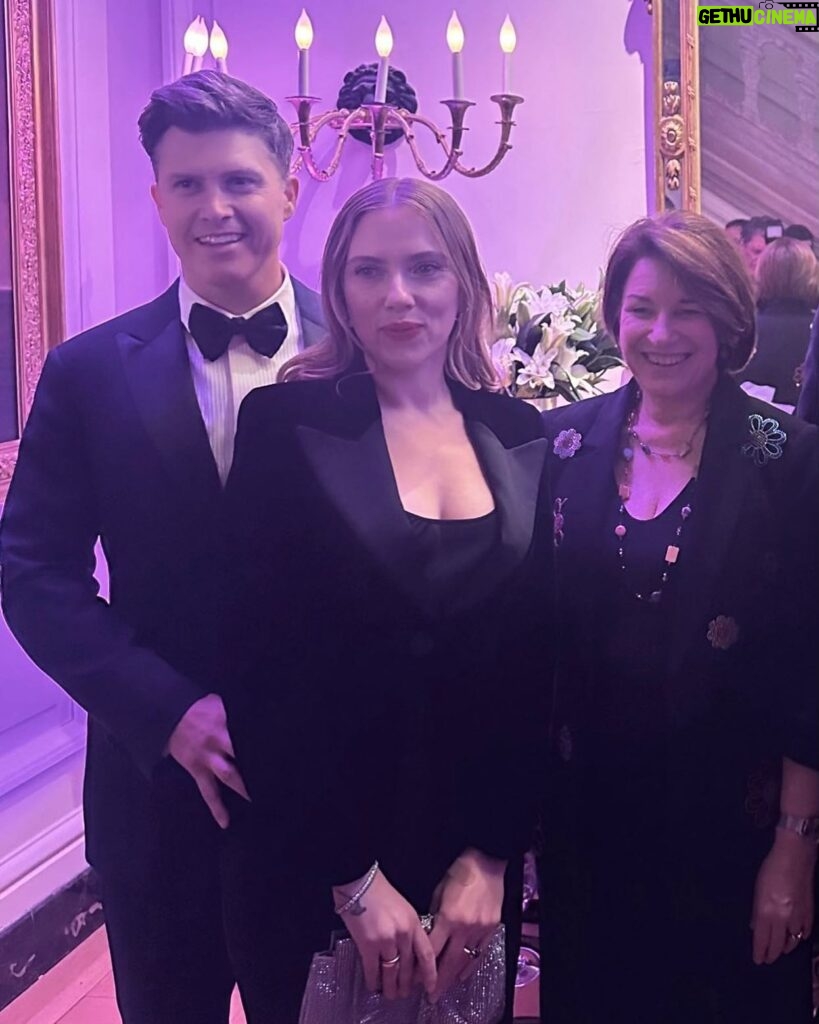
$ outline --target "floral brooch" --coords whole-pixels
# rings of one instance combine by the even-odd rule
[[[572,458],[582,445],[582,435],[576,430],[572,428],[561,431],[557,436],[553,443],[553,453],[562,460]]]
[[[735,644],[739,638],[739,627],[734,617],[719,615],[708,624],[707,638],[714,649],[727,650]]]
[[[781,458],[787,438],[787,433],[781,429],[779,421],[773,418],[764,418],[759,414],[754,413],[748,417],[750,440],[742,446],[742,454],[752,459],[757,466],[764,466],[771,460],[775,460]]]

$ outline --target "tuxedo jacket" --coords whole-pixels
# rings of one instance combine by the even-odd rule
[[[815,768],[819,767],[819,644],[816,631],[819,618],[819,430],[745,394],[734,380],[724,375],[714,392],[698,477],[671,581],[672,611],[663,677],[656,682],[664,691],[668,722],[670,786],[679,799],[675,823],[681,841],[708,853],[714,846],[702,842],[703,829],[713,828],[712,836],[732,834],[740,846],[776,820],[777,778],[764,785],[759,780],[785,756]],[[557,554],[562,646],[551,732],[558,777],[571,793],[572,777],[579,777],[594,738],[579,731],[584,706],[594,701],[601,665],[595,626],[608,612],[595,565],[602,545],[616,543],[611,526],[613,503],[618,500],[613,476],[625,421],[636,399],[633,381],[617,392],[545,414],[546,430],[554,449],[550,455],[551,486],[560,514]],[[764,790],[770,805],[763,814],[755,788]],[[567,430],[579,433],[569,456]]]
[[[194,390],[175,284],[158,298],[62,344],[48,355],[20,445],[18,461],[4,510],[0,539],[3,609],[8,625],[30,657],[90,713],[85,793],[87,851],[92,864],[109,872],[161,844],[157,828],[165,805],[183,832],[185,807],[197,815],[200,800],[190,777],[162,754],[172,730],[189,706],[211,689],[211,649],[220,580],[214,563],[222,489]],[[306,345],[323,335],[319,296],[293,282]],[[94,577],[94,546],[100,538],[110,569],[110,601],[101,600]]]
[[[231,732],[251,798],[255,832],[281,862],[312,863],[311,875],[325,886],[361,876],[376,858],[407,897],[423,902],[454,858],[470,845],[504,858],[522,849],[529,839],[536,798],[532,761],[542,756],[552,651],[552,541],[541,423],[533,408],[505,396],[449,385],[495,500],[500,532],[496,547],[469,587],[446,609],[437,608],[417,558],[413,535],[396,486],[373,383],[361,373],[337,380],[295,382],[280,388],[261,388],[247,399],[241,411],[234,464],[227,484],[225,504],[230,563],[238,572],[233,644],[227,649],[236,687],[227,699]],[[538,607],[538,622],[526,624],[519,616],[522,608]]]

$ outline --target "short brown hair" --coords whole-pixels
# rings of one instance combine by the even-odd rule
[[[372,182],[349,197],[333,221],[324,249],[321,274],[322,299],[328,335],[324,341],[307,349],[286,363],[279,372],[279,380],[313,379],[337,376],[358,362],[359,345],[350,325],[344,292],[344,272],[352,239],[360,219],[369,212],[392,207],[406,207],[420,213],[440,238],[458,282],[458,315],[447,349],[445,372],[447,376],[471,389],[499,390],[499,383],[488,350],[492,321],[491,293],[469,221],[453,197],[435,184],[412,178],[388,178]]]
[[[687,211],[672,211],[653,218],[641,219],[626,229],[617,242],[608,261],[603,291],[603,315],[609,331],[619,341],[620,314],[626,282],[635,264],[642,258],[656,259],[666,265],[696,301],[700,303],[714,327],[720,350],[720,367],[736,372],[745,365],[753,352],[756,336],[754,291],[753,286],[736,248],[721,228],[703,216]]]
[[[266,95],[243,81],[214,70],[203,70],[183,77],[154,91],[138,122],[140,140],[156,171],[158,146],[167,130],[173,127],[193,133],[230,129],[237,129],[257,136],[263,140],[283,177],[289,176],[293,145],[291,130],[279,113],[275,102]]]
[[[819,300],[819,265],[812,251],[803,242],[791,237],[783,237],[770,243],[760,257],[756,272],[757,300],[760,305],[775,299],[798,299],[814,308]]]

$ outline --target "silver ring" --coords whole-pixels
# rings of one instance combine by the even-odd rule
[[[464,953],[468,955],[471,959],[476,959],[480,957],[481,953],[480,949],[476,947],[470,947],[465,945],[463,948]]]
[[[400,953],[398,953],[392,958],[388,960],[381,960],[381,968],[392,968],[398,965],[401,958]]]
[[[793,933],[788,930],[787,933],[787,938],[792,939],[798,943],[804,939],[804,930],[800,929],[797,933]]]

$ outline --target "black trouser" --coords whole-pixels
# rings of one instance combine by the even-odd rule
[[[117,1001],[124,1024],[227,1024],[234,980],[225,945],[219,879],[214,856],[187,856],[184,863],[172,863],[177,854],[171,853],[159,866],[133,868],[101,879],[106,924],[113,965]]]

